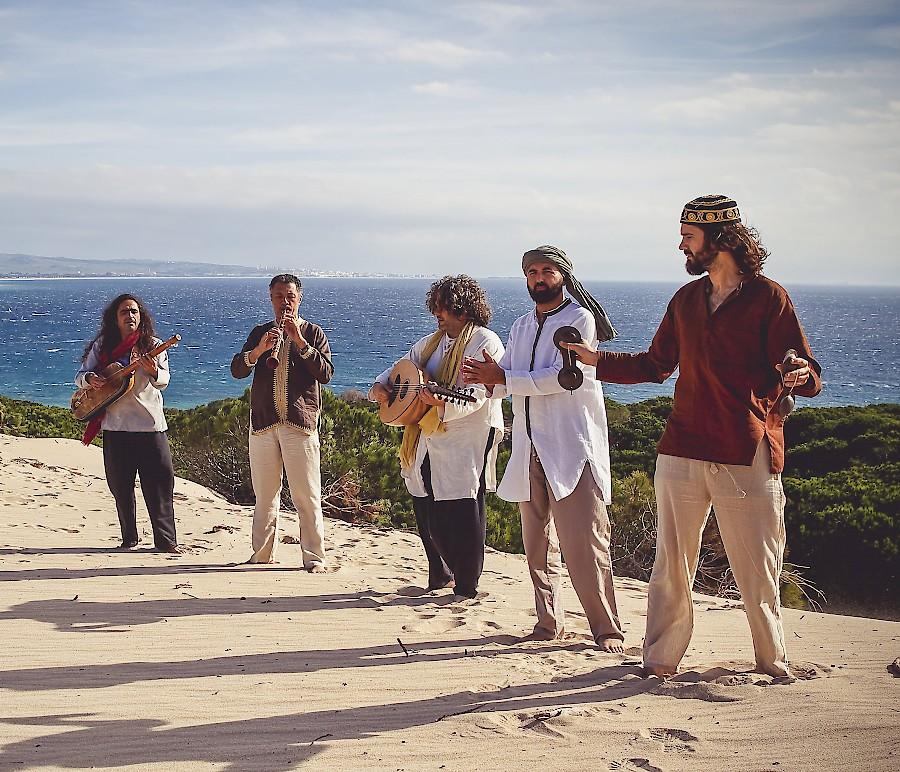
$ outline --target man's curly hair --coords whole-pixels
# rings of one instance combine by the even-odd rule
[[[472,277],[465,275],[452,276],[448,275],[434,282],[427,293],[426,306],[429,312],[434,314],[437,309],[441,308],[455,315],[463,317],[480,326],[487,326],[492,316],[492,312],[483,289],[477,283]]]
[[[762,272],[764,263],[769,255],[768,251],[761,243],[758,231],[754,228],[748,228],[738,221],[729,223],[708,225],[700,223],[697,225],[704,231],[705,239],[705,247],[720,251],[726,251],[732,254],[737,262],[740,273],[747,276],[757,276]]]

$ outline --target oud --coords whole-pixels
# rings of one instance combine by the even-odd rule
[[[398,426],[414,425],[422,419],[431,407],[418,399],[418,394],[427,387],[429,391],[439,398],[451,402],[475,402],[476,398],[471,394],[471,390],[460,390],[426,383],[423,372],[409,359],[401,359],[392,368],[388,388],[390,395],[388,400],[379,407],[379,419],[387,425]]]
[[[134,380],[133,374],[141,364],[137,359],[124,366],[116,362],[110,363],[99,373],[107,382],[99,388],[87,387],[76,391],[72,396],[70,407],[74,417],[80,421],[89,421],[128,392],[132,388]],[[177,345],[181,339],[180,335],[176,334],[149,351],[147,355],[154,357],[171,347]]]

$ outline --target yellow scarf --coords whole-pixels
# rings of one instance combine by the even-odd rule
[[[446,431],[446,427],[440,417],[437,407],[431,407],[417,424],[405,427],[399,453],[401,464],[405,469],[411,467],[415,459],[417,445],[421,434],[429,435],[438,432]],[[455,385],[463,359],[464,353],[475,327],[470,321],[458,335],[449,351],[444,355],[434,380],[440,384]],[[422,353],[421,360],[417,365],[422,371],[444,338],[444,331],[438,330],[431,336]]]

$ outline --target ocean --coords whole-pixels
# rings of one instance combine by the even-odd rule
[[[84,344],[94,336],[104,304],[123,291],[141,296],[155,316],[158,335],[162,338],[181,333],[182,344],[170,350],[172,381],[165,393],[166,406],[184,408],[243,393],[250,381],[231,378],[229,360],[240,349],[252,327],[272,317],[265,278],[106,278],[20,281],[0,280],[0,395],[54,405],[68,405]],[[788,286],[813,350],[823,369],[824,392],[814,400],[798,400],[799,405],[857,405],[900,401],[900,288]],[[434,329],[434,321],[423,305],[428,279],[312,278],[304,281],[302,315],[324,327],[333,351],[335,374],[330,386],[337,394],[350,389],[367,390],[375,376],[399,358],[415,340]],[[607,348],[616,351],[645,350],[678,284],[584,282],[605,307],[620,334]],[[513,320],[533,307],[521,279],[481,279],[495,314],[490,326],[505,340]],[[606,395],[625,403],[673,393],[675,376],[665,383],[624,386],[604,384]]]

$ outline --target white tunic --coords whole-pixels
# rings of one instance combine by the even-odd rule
[[[496,490],[496,448],[503,436],[503,419],[500,401],[488,399],[484,386],[466,387],[460,376],[454,386],[461,388],[471,388],[476,401],[472,403],[445,403],[443,419],[446,431],[420,435],[414,462],[410,469],[400,469],[409,493],[416,498],[428,496],[420,470],[427,452],[430,461],[431,482],[435,500],[441,501],[476,497],[480,486],[480,477],[484,469],[486,490]],[[503,344],[495,333],[485,327],[475,327],[463,356],[482,358],[481,353],[484,349],[497,361],[503,354]],[[428,379],[434,380],[444,356],[454,341],[445,336],[423,369]],[[404,357],[418,364],[431,334],[420,339]],[[488,436],[492,427],[497,429],[485,466],[485,454]],[[377,377],[377,382],[385,386],[389,385],[390,368]]]
[[[138,367],[134,373],[134,383],[130,390],[107,408],[103,417],[101,426],[104,431],[155,432],[166,431],[168,427],[163,411],[163,401],[161,392],[168,385],[170,378],[167,351],[163,352],[155,357],[158,372],[156,380],[151,380],[143,367]],[[100,365],[100,342],[96,341],[92,347],[75,378],[76,385],[80,388],[88,387],[86,377],[88,373],[96,373],[103,368]],[[163,341],[154,338],[154,347]]]
[[[540,325],[535,311],[518,318],[512,326],[506,351],[499,363],[505,374],[506,384],[494,386],[492,395],[496,400],[511,394],[514,410],[512,453],[497,493],[503,499],[514,502],[530,501],[529,464],[532,445],[540,459],[555,499],[559,500],[571,495],[588,463],[606,504],[611,502],[611,480],[606,415],[601,384],[596,378],[596,368],[578,364],[584,375],[583,385],[573,392],[565,391],[556,378],[563,365],[562,355],[553,342],[553,334],[560,326],[571,325],[580,331],[583,339],[597,345],[595,321],[590,313],[572,300],[557,311],[551,311]]]

